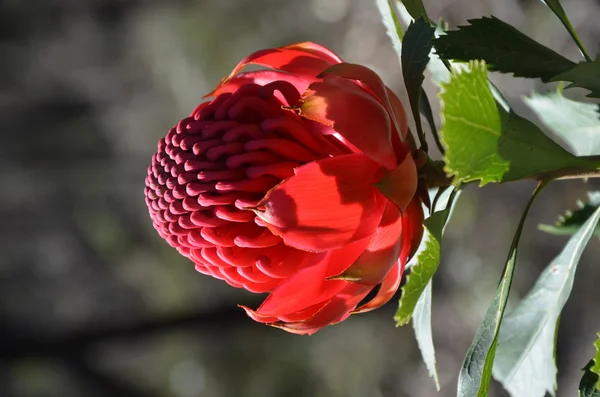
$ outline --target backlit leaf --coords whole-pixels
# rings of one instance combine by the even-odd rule
[[[584,249],[589,241],[600,218],[600,210],[596,210],[593,214],[571,238],[563,250],[542,273],[531,290],[518,306],[504,317],[498,340],[493,373],[495,378],[500,381],[513,397],[527,396],[532,397],[544,397],[548,391],[553,396],[556,388],[556,367],[554,359],[555,345],[555,336],[561,312],[572,291],[576,269]]]
[[[545,135],[536,125],[512,112],[507,112],[495,102],[489,87],[485,62],[471,61],[465,71],[453,73],[449,82],[442,84],[442,118],[443,124],[440,133],[446,152],[444,157],[447,173],[455,177],[455,181],[464,182],[480,180],[480,186],[490,182],[503,182],[519,180],[525,177],[571,166],[594,170],[596,169],[595,161],[579,158],[569,153]]]

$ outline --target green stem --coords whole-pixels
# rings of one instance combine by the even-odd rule
[[[578,47],[580,51],[584,57],[588,62],[592,62],[592,58],[588,54],[573,27],[564,9],[559,1],[551,1],[543,0],[546,5],[550,8],[563,25]]]
[[[543,172],[531,175],[524,178],[526,180],[546,181],[557,180],[569,180],[580,179],[585,180],[591,178],[600,178],[600,170],[592,171],[588,169],[575,167],[568,167],[555,170]],[[422,168],[420,177],[424,185],[428,188],[436,188],[454,185],[453,178],[449,176],[443,171],[444,163],[440,161],[430,161]]]
[[[587,52],[575,31],[569,19],[564,20],[560,18],[561,21],[578,47],[581,53],[588,62],[592,62],[592,58],[590,56]]]

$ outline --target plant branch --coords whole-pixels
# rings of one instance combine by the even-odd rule
[[[567,167],[563,168],[539,173],[523,178],[525,180],[547,181],[556,180],[567,180],[580,179],[585,180],[591,178],[600,178],[600,170],[590,171],[589,169],[576,167]],[[440,161],[435,161],[429,160],[420,171],[420,179],[426,188],[436,188],[454,185],[453,178],[447,175],[444,171],[444,162]]]

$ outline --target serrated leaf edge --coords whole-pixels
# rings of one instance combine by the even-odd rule
[[[478,71],[477,68],[486,73],[486,82],[487,80],[487,63],[483,60],[471,60],[468,63],[466,68],[452,68],[451,77],[449,81],[440,83],[440,92],[438,95],[441,105],[440,118],[441,116],[442,126],[440,129],[440,139],[446,150],[443,158],[444,162],[444,171],[449,177],[453,177],[455,182],[463,182],[480,181],[479,186],[481,187],[489,183],[500,182],[501,178],[494,177],[493,175],[482,178],[470,175],[459,177],[460,172],[452,168],[451,161],[448,161],[448,157],[449,147],[445,139],[444,128],[446,122],[444,114],[445,104],[443,97],[446,92],[448,86],[452,83],[454,78],[460,77]],[[504,171],[507,172],[511,168],[507,165]]]

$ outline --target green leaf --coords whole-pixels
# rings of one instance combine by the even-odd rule
[[[594,344],[594,345],[596,349],[596,353],[593,360],[594,360],[594,365],[591,369],[592,372],[600,377],[600,332],[596,334],[599,338]],[[600,378],[596,384],[596,388],[600,391]]]
[[[494,17],[484,17],[482,18],[469,20],[470,25],[460,26],[458,30],[450,31],[436,39],[434,45],[438,54],[441,58],[465,61],[474,60],[484,60],[489,66],[490,70],[498,71],[504,73],[513,73],[515,77],[540,78],[546,83],[557,75],[567,71],[575,66],[575,63],[530,38],[512,26]]]
[[[424,221],[423,249],[417,255],[416,264],[410,267],[411,271],[407,277],[405,285],[401,288],[402,292],[399,307],[394,317],[397,326],[406,325],[410,320],[413,312],[419,298],[425,289],[437,269],[441,255],[441,242],[442,230],[449,216],[451,204],[449,203],[446,209],[434,213]]]
[[[440,390],[439,378],[437,373],[436,364],[435,351],[432,338],[431,319],[432,280],[430,280],[418,300],[413,313],[413,319],[412,323],[418,345],[422,356],[430,375],[434,380],[437,390]]]
[[[561,22],[573,39],[586,59],[590,61],[590,58],[582,44],[571,23],[562,6],[558,0],[542,0],[554,13],[558,17]]]
[[[402,42],[404,31],[398,19],[392,3],[393,0],[376,0],[376,5],[382,18],[382,22],[386,30],[386,33],[392,42],[393,48],[397,55],[399,61],[401,64]]]
[[[424,362],[438,389],[440,388],[436,367],[435,352],[432,338],[431,321],[431,300],[432,278],[439,264],[441,253],[441,239],[444,227],[452,211],[452,206],[457,196],[458,190],[454,189],[448,197],[443,210],[435,212],[424,221],[424,236],[409,274],[403,287],[398,309],[394,317],[397,326],[405,325],[412,319],[416,337]]]
[[[427,151],[427,145],[425,140],[419,112],[419,106],[422,89],[422,85],[424,78],[424,72],[430,59],[428,54],[431,52],[435,29],[421,17],[415,21],[411,23],[406,31],[402,44],[402,52],[401,61],[404,80],[408,95],[419,138],[423,146],[423,150]]]
[[[449,80],[450,74],[449,70],[436,53],[432,50],[429,55],[431,59],[427,66],[427,70],[431,73],[432,80],[438,87],[441,82],[445,82]],[[404,4],[398,1],[398,16],[402,23],[408,25],[414,20],[406,8]],[[444,33],[446,28],[445,24],[442,21],[435,26],[435,35],[436,37]]]
[[[450,175],[455,176],[455,181],[464,182],[480,180],[480,186],[490,182],[507,182],[569,166],[595,170],[593,161],[575,157],[550,139],[534,124],[512,112],[507,112],[495,103],[489,87],[485,62],[471,61],[465,71],[453,73],[450,81],[442,85],[442,128],[440,132],[446,151],[444,158],[446,164],[445,171]]]
[[[422,0],[400,0],[410,14],[412,18],[416,20],[422,17],[426,20],[429,20]]]
[[[600,397],[600,332],[597,333],[598,338],[595,342],[594,345],[596,349],[596,354],[584,368],[584,375],[583,375],[579,385],[579,397]]]
[[[592,372],[591,369],[595,363],[593,358],[583,369],[585,374],[583,375],[579,385],[579,390],[578,397],[600,397],[600,390],[597,386],[600,380],[600,376],[596,373]]]
[[[580,87],[592,91],[586,96],[596,98],[600,98],[600,55],[593,62],[580,62],[573,67],[553,77],[550,81],[567,81],[572,83],[566,88]]]
[[[573,235],[593,214],[600,206],[600,192],[596,191],[597,192],[589,192],[587,201],[583,202],[581,201],[577,201],[578,209],[571,211],[566,211],[565,214],[560,216],[554,225],[541,224],[537,227],[543,231],[551,234],[560,235]],[[600,237],[600,225],[596,227],[594,234]]]
[[[488,392],[500,326],[502,321],[508,298],[517,257],[518,245],[525,220],[533,203],[538,195],[547,184],[540,183],[530,199],[522,215],[511,244],[507,261],[493,301],[488,308],[483,320],[479,327],[476,335],[468,351],[459,374],[457,394],[458,397],[486,397]]]
[[[578,156],[595,155],[600,155],[600,108],[598,104],[579,102],[565,98],[559,91],[546,94],[533,93],[530,98],[525,98],[525,102],[548,128],[559,138],[564,141],[572,153]]]
[[[404,33],[391,0],[375,0],[382,18],[383,23],[386,28],[386,32],[392,43],[401,65],[403,65],[403,58],[402,53]],[[449,73],[438,56],[432,53],[432,47],[430,42],[428,45],[430,51],[426,56],[428,57],[425,64],[432,74],[434,82],[438,85],[440,81],[447,81],[449,78]],[[438,148],[442,149],[436,129],[430,104],[426,93],[422,88],[423,77],[422,76],[417,89],[422,94],[418,96],[419,110],[426,118],[430,126]],[[400,15],[408,25],[412,24],[412,18],[403,3],[398,3]],[[418,127],[422,129],[420,118],[415,117]],[[442,27],[440,25],[433,31],[438,32],[442,32]],[[418,36],[417,38],[411,38],[410,41],[414,45],[415,39],[419,40]],[[410,73],[414,73],[414,66],[410,65],[411,69]],[[409,73],[403,67],[403,74]],[[431,55],[434,58],[428,62]],[[414,112],[414,108],[411,101],[411,106]],[[419,72],[422,75],[423,71]]]
[[[593,214],[569,241],[563,250],[542,273],[531,290],[515,309],[505,316],[500,330],[493,373],[495,377],[513,397],[527,396],[534,397],[544,397],[548,391],[553,396],[556,389],[556,367],[554,358],[555,344],[555,333],[558,327],[559,316],[571,293],[575,274],[580,258],[596,227],[600,218],[600,210],[596,210]]]

